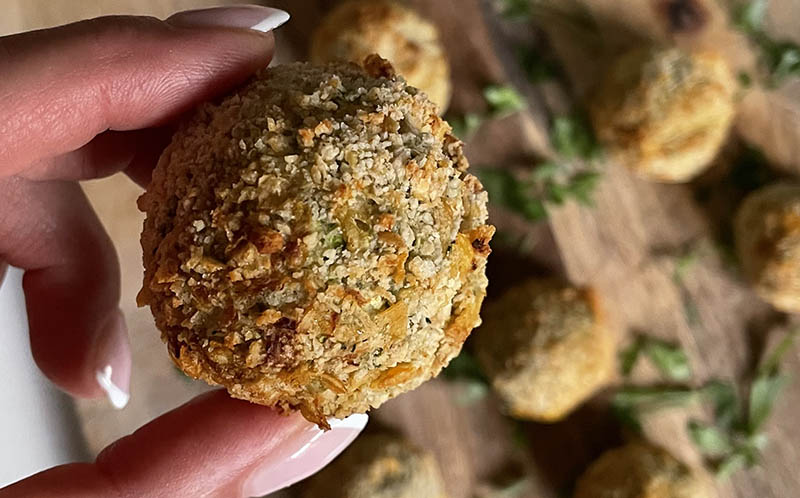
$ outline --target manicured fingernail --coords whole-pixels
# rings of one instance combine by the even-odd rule
[[[131,366],[131,355],[126,326],[124,316],[120,310],[116,310],[100,327],[96,333],[94,350],[95,380],[106,396],[113,407],[119,409],[124,408],[130,399],[129,390]]]
[[[290,15],[285,11],[273,8],[253,5],[237,5],[194,10],[176,13],[166,21],[171,24],[188,27],[222,27],[247,29],[265,33],[273,30],[284,24],[290,19]]]
[[[315,473],[325,466],[347,447],[365,427],[368,420],[367,414],[355,414],[341,420],[335,419],[329,420],[331,430],[323,431],[315,427],[311,428],[275,454],[270,455],[267,461],[263,462],[244,483],[243,495],[249,497],[266,495],[295,483]]]
[[[130,395],[114,383],[112,379],[113,367],[107,364],[103,369],[96,372],[96,379],[101,388],[105,391],[108,399],[114,408],[121,409],[125,407],[130,399]]]

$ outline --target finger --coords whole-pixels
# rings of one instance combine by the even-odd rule
[[[56,181],[35,182],[15,177],[0,179],[0,195],[5,207],[0,213],[0,259],[25,270],[23,280],[33,356],[41,370],[58,385],[71,394],[84,397],[95,397],[107,394],[115,405],[124,405],[130,376],[130,353],[124,321],[118,307],[120,292],[120,278],[116,254],[111,242],[77,183]]]
[[[0,147],[0,175],[16,174],[30,164],[78,149],[97,135],[109,129],[121,131],[152,127],[163,123],[185,111],[197,102],[214,96],[240,82],[268,63],[272,56],[274,43],[272,36],[249,29],[229,29],[249,25],[255,20],[276,15],[274,9],[254,7],[233,7],[218,10],[204,16],[179,14],[165,22],[143,17],[110,17],[81,22],[61,27],[0,38]]]
[[[58,467],[41,473],[0,491],[0,498],[36,497],[86,498],[113,497],[225,497],[260,496],[289,485],[319,470],[350,443],[363,428],[367,420],[366,415],[354,415],[342,421],[334,422],[330,431],[322,432],[297,415],[281,416],[268,408],[228,398],[225,393],[217,391],[203,396],[166,414],[105,449],[94,463]]]
[[[172,126],[124,132],[110,131],[101,134],[78,150],[40,161],[26,168],[19,176],[33,180],[70,180],[75,181],[106,177],[124,170],[134,181],[143,186],[149,183],[150,173],[160,155],[168,144],[174,130]]]

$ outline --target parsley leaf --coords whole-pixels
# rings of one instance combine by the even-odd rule
[[[530,19],[532,13],[531,0],[501,0],[501,14],[506,18],[512,20],[522,21]]]
[[[761,429],[772,411],[775,402],[782,389],[786,384],[788,379],[783,376],[760,376],[754,380],[752,385],[749,400],[748,425],[748,429],[752,434]]]
[[[691,377],[691,371],[686,353],[679,346],[655,339],[649,339],[644,347],[644,352],[657,369],[666,377],[671,380],[676,380],[680,381],[687,380]]]
[[[541,54],[542,53],[534,48],[525,47],[519,49],[517,53],[520,64],[530,83],[539,83],[555,79],[560,74],[560,70],[557,64],[550,59]]]
[[[458,379],[475,381],[487,385],[489,381],[484,374],[477,360],[472,354],[467,351],[462,350],[460,354],[451,360],[447,367],[441,373],[446,377],[452,379]]]
[[[594,136],[593,130],[585,118],[572,115],[557,116],[553,122],[551,130],[551,139],[554,148],[558,154],[566,158],[579,158],[587,160],[592,160],[597,158],[600,153],[600,148]]]
[[[641,353],[641,341],[637,340],[627,348],[623,350],[619,353],[620,367],[622,375],[626,377],[629,377]]]
[[[620,353],[620,363],[623,376],[629,376],[640,355],[645,354],[652,363],[666,379],[676,381],[682,381],[687,380],[692,376],[687,355],[679,346],[659,339],[643,335],[639,335],[631,346]]]
[[[741,418],[740,401],[736,389],[732,384],[716,380],[707,383],[701,388],[702,394],[712,403],[714,418],[718,426],[726,430],[730,430],[734,427],[740,425]]]
[[[484,116],[474,113],[468,113],[462,116],[452,116],[447,119],[454,133],[460,140],[465,141],[470,139],[485,120]]]
[[[513,87],[504,85],[490,85],[484,89],[483,93],[484,97],[490,108],[490,115],[494,118],[501,118],[522,110],[526,107],[525,100]]]
[[[707,456],[716,457],[724,455],[732,452],[734,448],[729,436],[726,433],[714,426],[694,421],[690,421],[688,425],[688,431],[692,440],[702,453]]]
[[[740,6],[735,10],[734,17],[734,23],[737,28],[748,34],[753,34],[760,33],[763,27],[768,4],[767,0],[752,0]]]
[[[487,192],[492,203],[509,209],[521,215],[531,221],[538,221],[547,217],[547,210],[543,201],[532,196],[528,193],[525,185],[521,182],[508,170],[496,169],[481,169],[477,173]]]

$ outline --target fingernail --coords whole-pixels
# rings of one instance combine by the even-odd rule
[[[96,379],[101,388],[105,391],[108,399],[114,408],[121,409],[125,407],[130,399],[130,395],[114,383],[112,379],[113,371],[113,367],[107,364],[103,369],[96,372]]]
[[[290,19],[290,15],[285,11],[273,8],[253,5],[237,5],[193,10],[176,13],[166,20],[170,24],[188,27],[222,27],[247,29],[265,33],[273,30],[284,24]]]
[[[290,444],[273,454],[254,471],[244,484],[242,494],[247,497],[262,496],[286,487],[299,481],[315,473],[325,466],[347,447],[365,427],[368,420],[367,414],[355,414],[343,419],[329,419],[331,430],[323,431],[313,426]]]
[[[96,334],[94,350],[95,380],[106,396],[112,406],[117,409],[124,409],[130,398],[129,390],[131,366],[131,355],[126,326],[124,316],[120,310],[116,310],[100,327]]]

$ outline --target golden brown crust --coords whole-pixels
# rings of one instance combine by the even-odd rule
[[[597,460],[590,467],[578,480],[574,497],[579,498],[710,498],[712,494],[710,485],[696,475],[686,466],[664,450],[647,443],[636,442],[606,452]]]
[[[781,183],[762,188],[748,196],[739,208],[734,225],[737,250],[740,261],[746,275],[759,295],[778,309],[788,312],[800,312],[800,185]]]
[[[432,101],[440,106],[440,112],[444,112],[449,102],[451,93],[450,68],[436,28],[433,24],[422,18],[414,11],[393,1],[381,0],[353,0],[341,4],[327,15],[312,36],[310,56],[312,62],[319,63],[343,60],[361,63],[368,54],[377,53],[387,59],[409,83],[426,93]]]
[[[475,334],[475,344],[477,357],[490,379],[493,387],[503,401],[511,415],[520,418],[548,422],[560,420],[611,378],[614,364],[614,338],[609,329],[596,292],[590,289],[577,289],[557,281],[533,279],[509,290],[496,301],[488,305],[483,313],[484,324]]]
[[[372,76],[354,64],[341,63],[319,66],[298,63],[265,70],[253,82],[218,105],[206,105],[178,132],[162,157],[139,204],[147,216],[142,236],[145,276],[138,303],[149,305],[176,364],[191,376],[225,386],[233,396],[285,410],[298,410],[323,427],[327,418],[363,412],[437,374],[459,350],[469,331],[479,323],[478,311],[486,289],[485,264],[493,228],[485,225],[487,197],[476,178],[464,172],[465,160],[460,146],[427,98],[408,89],[401,78],[388,78],[384,62],[371,60]]]
[[[680,49],[638,48],[623,55],[610,67],[589,106],[595,131],[614,159],[628,167],[644,178],[664,182],[685,182],[697,175],[713,160],[728,135],[735,113],[736,82],[725,60],[713,52],[684,53]]]

